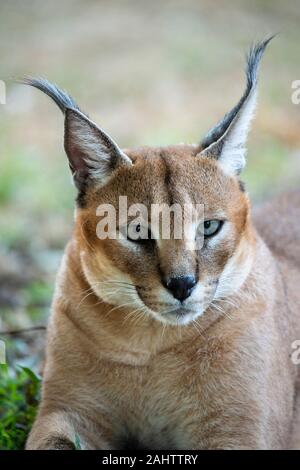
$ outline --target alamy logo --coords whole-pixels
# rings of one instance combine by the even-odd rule
[[[6,85],[4,81],[2,80],[0,80],[0,104],[6,104]]]
[[[295,365],[299,365],[300,363],[300,340],[296,340],[292,343],[291,348],[295,350],[291,355],[291,359],[293,364]]]
[[[2,364],[6,364],[6,351],[5,342],[2,340],[0,340],[0,365]]]
[[[300,80],[294,80],[292,83],[291,88],[295,90],[292,94],[291,97],[291,99],[292,103],[297,105],[300,104]]]
[[[102,204],[97,207],[96,214],[100,219],[97,225],[96,230],[97,237],[102,240],[107,239],[127,239],[135,241],[152,239],[161,240],[167,240],[172,239],[185,241],[188,249],[201,249],[203,245],[204,233],[204,204],[180,204],[176,203],[170,205],[164,203],[158,204],[153,204],[149,207],[140,203],[136,203],[128,206],[127,196],[119,196],[118,208],[111,204]]]

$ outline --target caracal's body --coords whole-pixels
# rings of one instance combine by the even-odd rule
[[[255,103],[258,63],[268,40],[251,49],[248,56],[246,90],[238,103],[207,135],[199,145],[178,145],[161,148],[143,148],[122,151],[112,139],[84,115],[70,97],[49,82],[29,79],[29,83],[47,93],[65,113],[65,148],[78,192],[74,234],[68,245],[58,277],[49,326],[41,405],[27,444],[27,449],[71,449],[79,440],[83,449],[281,449],[300,445],[296,398],[298,368],[293,347],[300,338],[300,191],[287,194],[259,209],[253,224],[249,199],[238,177],[245,164],[245,142]],[[98,235],[99,205],[108,204],[117,210],[120,197],[126,195],[130,206],[140,202],[148,209],[156,204],[174,205],[201,204],[204,208],[204,215],[188,226],[189,239],[196,244],[200,230],[204,238],[202,247],[190,251],[186,239],[164,238],[160,234],[152,239],[126,237],[101,239]],[[142,223],[152,233],[152,218],[145,217],[136,227],[140,231]],[[119,234],[125,228],[118,226]]]

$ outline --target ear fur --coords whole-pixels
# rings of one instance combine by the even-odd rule
[[[20,82],[32,86],[40,90],[49,96],[58,106],[65,115],[65,149],[73,176],[75,184],[80,192],[84,191],[88,184],[95,183],[104,185],[106,183],[114,170],[120,165],[126,164],[131,165],[131,160],[121,150],[111,137],[102,130],[83,113],[80,110],[78,106],[71,96],[46,80],[42,79],[26,78]]]
[[[231,175],[237,175],[241,172],[245,165],[246,145],[247,138],[251,122],[253,118],[256,105],[257,87],[257,76],[260,60],[266,47],[273,36],[264,41],[252,46],[247,56],[246,67],[246,88],[241,98],[235,107],[224,116],[207,134],[202,141],[200,145],[201,150],[197,156],[203,156],[217,159],[225,172]]]
[[[74,181],[79,190],[89,182],[97,182],[102,185],[106,183],[114,170],[119,166],[124,164],[131,165],[131,160],[127,157],[110,137],[94,123],[78,110],[74,109],[67,109],[65,116],[65,150],[69,160],[69,164],[74,177]]]

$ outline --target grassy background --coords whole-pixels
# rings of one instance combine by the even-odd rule
[[[251,42],[274,32],[280,32],[267,51],[262,63],[258,112],[249,143],[248,165],[244,178],[254,200],[260,200],[284,188],[296,185],[300,175],[300,107],[291,103],[291,81],[299,79],[300,8],[298,0],[210,1],[206,0],[164,1],[123,1],[70,0],[49,2],[12,0],[0,2],[0,37],[1,77],[7,84],[7,104],[0,107],[0,331],[45,323],[48,315],[55,273],[64,246],[72,228],[74,190],[71,184],[67,163],[63,153],[63,120],[58,109],[44,96],[37,91],[12,83],[8,78],[29,75],[43,76],[65,88],[75,97],[83,109],[124,147],[145,144],[153,145],[181,142],[196,142],[240,97],[243,87],[244,53]],[[27,388],[32,379],[17,364],[39,372],[44,342],[44,333],[40,331],[18,337],[0,336],[6,341],[9,370],[0,370],[0,448],[22,447],[35,402]],[[14,417],[24,436],[12,434]]]

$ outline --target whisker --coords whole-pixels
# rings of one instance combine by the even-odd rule
[[[162,343],[163,341],[163,339],[166,328],[166,324],[164,322],[162,328],[161,338],[160,339]]]
[[[193,320],[192,322],[194,325],[196,329],[202,338],[204,338],[203,331],[205,330],[201,329],[201,327],[198,322],[197,319]]]
[[[217,306],[216,302],[211,302],[211,304],[209,304],[223,315],[232,320],[233,319],[230,315],[229,313],[224,310],[218,305]]]
[[[126,303],[122,303],[124,304],[114,306],[114,307],[107,312],[106,315],[107,316],[112,313],[112,312],[116,310],[121,309],[127,306],[131,306],[133,302],[128,302]]]

